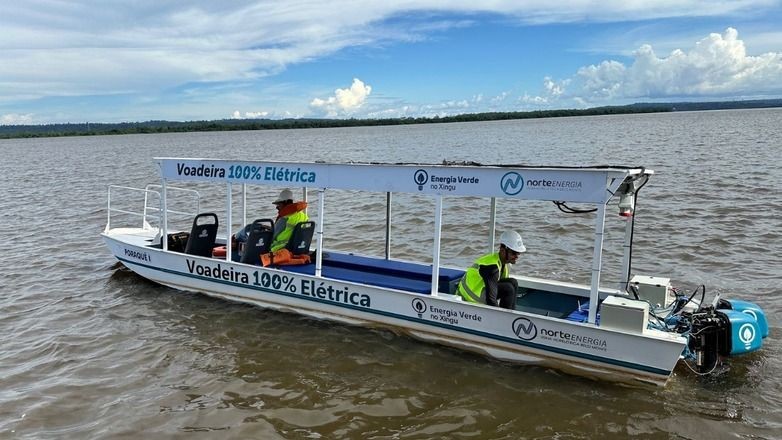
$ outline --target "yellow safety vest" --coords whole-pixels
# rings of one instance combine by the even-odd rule
[[[499,252],[485,255],[477,259],[466,271],[460,282],[457,291],[466,302],[486,304],[486,292],[484,280],[479,271],[480,266],[496,265],[500,274],[499,279],[507,278],[509,274],[509,269],[507,264],[503,269],[500,259]]]
[[[306,213],[302,211],[297,211],[278,220],[275,224],[275,232],[271,248],[272,253],[285,247],[292,236],[293,230],[297,224],[308,221],[308,217]]]

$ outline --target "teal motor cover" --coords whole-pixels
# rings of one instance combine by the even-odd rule
[[[734,310],[721,309],[717,311],[724,316],[729,323],[729,328],[726,336],[730,342],[730,350],[729,355],[739,355],[755,351],[761,348],[762,342],[761,330],[757,320],[752,315]]]
[[[758,323],[762,338],[766,338],[769,333],[769,326],[765,314],[760,307],[753,303],[740,300],[726,300],[732,310],[744,313],[754,317]]]

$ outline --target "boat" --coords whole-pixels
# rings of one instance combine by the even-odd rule
[[[160,171],[160,182],[142,188],[108,185],[107,225],[101,235],[113,255],[125,266],[145,279],[179,290],[200,292],[210,296],[351,325],[388,328],[419,339],[471,351],[505,361],[546,366],[569,373],[621,382],[667,384],[678,363],[684,363],[696,375],[708,375],[732,357],[758,351],[769,332],[764,311],[752,302],[715,297],[707,302],[704,287],[688,294],[672,286],[667,277],[631,274],[634,214],[638,196],[655,171],[636,166],[547,167],[446,162],[437,164],[286,162],[162,157],[154,159]],[[488,248],[495,249],[497,199],[551,201],[565,212],[578,212],[568,203],[589,206],[594,215],[593,250],[589,285],[512,274],[518,283],[518,298],[515,310],[464,301],[456,291],[465,269],[440,265],[443,197],[478,197],[490,199],[490,219],[485,227]],[[385,256],[323,249],[326,198],[334,190],[362,191],[384,199],[389,207],[393,194],[416,194],[434,199],[432,261],[416,262],[392,258],[390,246],[392,215],[387,207]],[[251,222],[250,238],[243,249],[234,242],[234,224],[247,224],[247,188],[255,185],[302,190],[302,195],[317,192],[317,217],[296,227],[287,249],[303,258],[294,265],[262,264],[258,256],[268,252],[267,219]],[[626,219],[619,285],[612,287],[601,285],[605,221],[610,208]],[[201,194],[195,189],[207,185],[215,195],[225,190],[224,213],[200,212]],[[172,227],[175,217],[191,222],[190,230]],[[242,219],[234,219],[234,211],[241,206]],[[242,197],[235,201],[234,190],[240,189]]]

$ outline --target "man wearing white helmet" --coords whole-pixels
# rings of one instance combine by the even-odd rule
[[[305,211],[307,204],[305,201],[293,202],[293,192],[287,188],[282,190],[277,198],[273,201],[278,213],[277,217],[274,221],[274,229],[271,247],[272,252],[276,251],[285,247],[290,239],[292,235],[294,227],[298,224],[309,220]],[[249,229],[251,225],[247,225],[235,235],[238,242],[245,242],[249,233]]]
[[[271,248],[272,252],[276,251],[285,247],[292,236],[293,230],[296,225],[309,220],[305,211],[307,204],[305,201],[293,202],[293,192],[289,189],[283,189],[278,197],[273,203],[278,211],[278,215],[274,223],[274,233]]]
[[[457,291],[465,301],[495,306],[510,309],[515,309],[518,285],[516,280],[509,277],[509,264],[516,264],[519,254],[526,251],[521,235],[514,231],[504,231],[500,238],[500,246],[498,252],[485,255],[477,259],[474,264],[467,269],[459,284]]]

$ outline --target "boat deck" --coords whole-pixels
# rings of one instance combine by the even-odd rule
[[[323,256],[322,276],[335,279],[424,294],[431,294],[431,280],[432,266],[401,261],[334,252],[326,252]],[[565,294],[520,286],[516,310],[557,318],[566,318],[578,322],[585,322],[588,308],[585,304],[578,303],[580,299],[585,303],[585,299]],[[447,268],[440,268],[438,293],[455,295],[458,284],[465,271]],[[301,266],[280,266],[279,269],[302,274],[314,275],[315,263]]]
[[[431,294],[432,265],[339,252],[329,251],[323,253],[321,275],[327,278],[422,294]],[[520,283],[516,310],[554,318],[566,319],[576,322],[585,322],[588,314],[588,298],[532,287],[524,286]],[[463,270],[441,267],[439,273],[439,294],[456,295],[458,284],[464,274]],[[300,274],[315,275],[315,263],[301,265],[276,266],[277,269]],[[239,253],[234,251],[233,260],[239,260]],[[148,244],[149,247],[161,248],[159,244]]]
[[[422,264],[336,252],[326,252],[323,256],[322,276],[329,278],[430,295],[432,266]],[[557,318],[566,318],[572,321],[585,322],[588,312],[588,303],[586,299],[566,294],[533,288],[520,286],[516,310]],[[456,295],[456,289],[465,271],[447,268],[440,268],[438,293]],[[315,263],[301,266],[280,266],[279,269],[302,274],[315,275]]]

